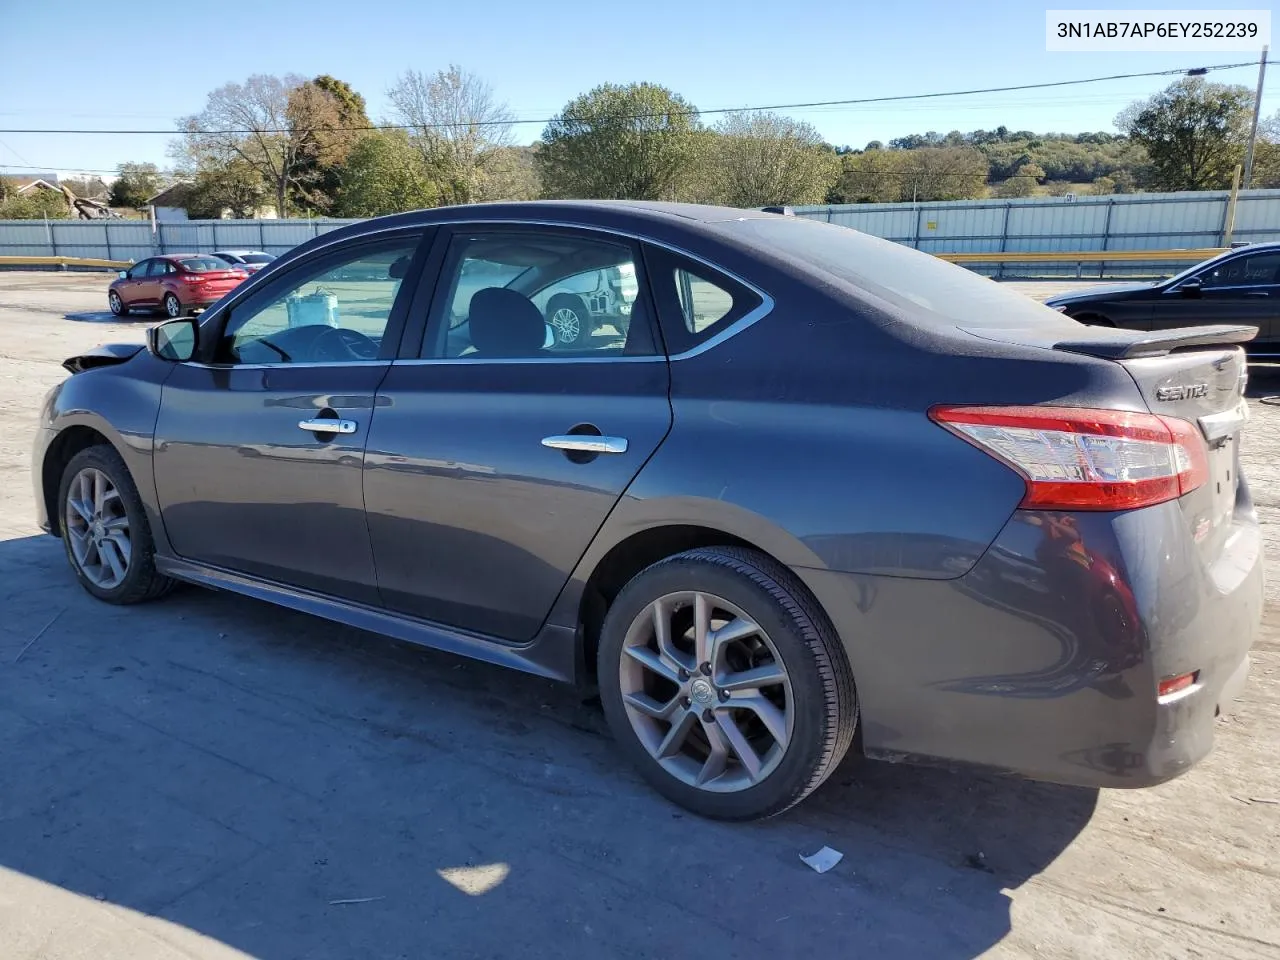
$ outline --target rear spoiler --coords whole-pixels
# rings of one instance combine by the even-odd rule
[[[1173,351],[1187,348],[1224,346],[1244,343],[1254,339],[1258,332],[1258,327],[1239,325],[1207,325],[1156,331],[1138,331],[1098,327],[1092,328],[1088,339],[1072,339],[1055,342],[1053,349],[1111,360],[1118,360],[1167,355]]]

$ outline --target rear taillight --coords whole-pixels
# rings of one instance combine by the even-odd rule
[[[182,280],[188,283],[198,283],[205,282],[208,278],[199,274],[185,273],[181,275]]]
[[[1068,407],[938,406],[928,414],[937,423],[1015,469],[1025,480],[1028,488],[1020,506],[1035,509],[1114,510],[1132,509],[1178,498],[1208,481],[1207,449],[1197,427],[1189,421],[1143,413]]]

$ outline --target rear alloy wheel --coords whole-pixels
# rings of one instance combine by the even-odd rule
[[[113,448],[101,444],[79,452],[65,468],[60,486],[58,522],[71,566],[85,589],[99,599],[116,604],[129,604],[156,598],[172,587],[172,581],[155,571],[154,548],[143,505],[122,458]]]
[[[703,816],[741,821],[775,815],[799,802],[826,779],[849,749],[856,721],[856,703],[849,666],[832,629],[790,571],[752,550],[710,547],[670,557],[641,572],[625,587],[606,616],[599,649],[599,683],[606,716],[617,740],[650,783],[671,800]]]
[[[126,316],[130,309],[125,305],[117,292],[113,290],[108,293],[109,309],[113,315],[119,317]]]
[[[163,299],[163,305],[166,315],[171,318],[178,318],[182,316],[183,308],[180,300],[174,293],[167,293]]]

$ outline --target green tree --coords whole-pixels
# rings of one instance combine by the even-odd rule
[[[1133,103],[1117,117],[1117,125],[1146,150],[1150,164],[1147,184],[1158,190],[1202,190],[1229,187],[1234,167],[1241,162],[1251,116],[1252,94],[1247,87],[1212,83],[1195,77],[1181,79],[1147,100]]]
[[[240,219],[255,217],[260,209],[269,202],[269,194],[257,170],[243,160],[236,158],[224,164],[211,166],[197,172],[193,180],[184,191],[187,210],[191,219],[217,219],[226,215]]]
[[[117,168],[117,177],[111,186],[109,201],[112,206],[138,209],[144,207],[148,198],[160,192],[164,185],[158,169],[154,163],[122,163]]]
[[[907,151],[901,173],[899,199],[926,201],[980,198],[985,195],[989,166],[982,153],[971,147],[952,147],[930,147]]]
[[[68,204],[63,194],[40,188],[33,189],[21,194],[17,193],[20,184],[9,178],[0,178],[0,220],[11,219],[19,220],[30,219],[64,219],[70,216]]]
[[[715,169],[721,175],[720,200],[730,206],[751,208],[769,205],[818,203],[824,199],[840,172],[840,161],[812,126],[775,113],[736,112],[727,115],[716,127],[715,149],[711,158]]]
[[[1116,180],[1112,177],[1103,175],[1096,177],[1093,181],[1093,193],[1099,195],[1108,195],[1117,193],[1117,185]]]
[[[395,117],[410,129],[411,140],[442,190],[442,203],[465,204],[481,199],[488,192],[485,183],[489,161],[499,156],[498,150],[511,144],[512,116],[506,104],[496,100],[487,82],[455,65],[430,76],[411,70],[399,77],[388,93]]]
[[[331,212],[339,185],[341,169],[352,147],[371,125],[366,109],[365,99],[346,82],[327,75],[321,75],[302,84],[289,92],[289,116],[307,142],[300,144],[300,158],[291,191],[291,197],[295,205],[327,214]]]
[[[366,134],[353,146],[340,172],[334,207],[334,214],[345,217],[368,217],[439,205],[442,189],[408,135],[402,129]]]
[[[693,105],[664,87],[647,82],[622,86],[606,83],[571,101],[544,129],[536,159],[546,195],[563,198],[640,199],[675,199],[687,194],[693,184],[703,141]]]
[[[844,155],[841,159],[842,167],[839,177],[827,197],[830,203],[893,202],[900,198],[903,167],[902,161],[908,151],[882,149],[878,147],[861,153]]]
[[[997,197],[1006,198],[1015,198],[1032,196],[1039,181],[1045,177],[1045,171],[1039,165],[1032,163],[1027,163],[1019,167],[1015,174],[997,185],[994,192]]]
[[[480,200],[488,201],[519,201],[536,199],[542,194],[534,157],[535,149],[527,146],[506,146],[494,148],[486,155],[484,163],[485,177],[482,184]]]

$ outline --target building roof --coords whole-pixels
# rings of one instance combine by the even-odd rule
[[[190,186],[189,182],[179,181],[174,183],[152,196],[147,198],[145,202],[149,205],[160,206],[181,206],[185,200],[185,192]]]
[[[17,193],[22,194],[37,188],[42,189],[46,189],[60,194],[64,191],[57,185],[55,176],[53,182],[40,178],[36,178],[32,179],[17,188]]]

